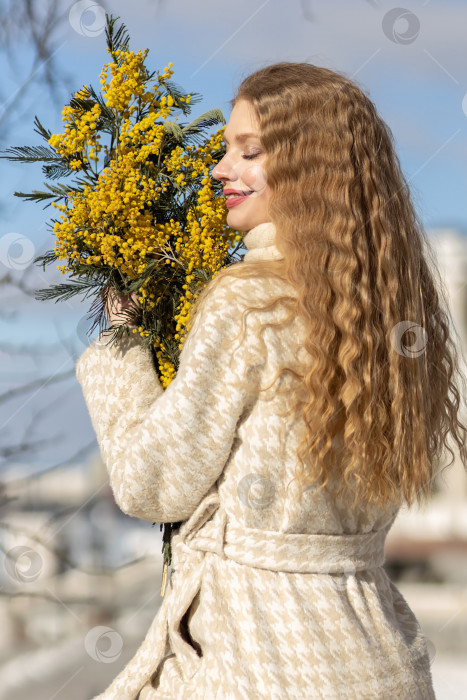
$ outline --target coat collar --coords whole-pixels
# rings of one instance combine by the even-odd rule
[[[247,252],[244,256],[243,260],[247,262],[261,260],[276,260],[283,259],[283,256],[277,248],[275,244],[275,236],[276,230],[274,222],[266,222],[258,225],[248,231],[244,237],[243,242],[247,248]]]

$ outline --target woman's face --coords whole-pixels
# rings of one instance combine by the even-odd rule
[[[224,133],[224,139],[226,146],[226,154],[212,171],[212,176],[222,182],[228,210],[227,223],[233,230],[248,231],[259,224],[271,221],[268,211],[268,203],[270,196],[270,190],[267,184],[265,172],[263,168],[266,156],[258,135],[258,125],[254,109],[247,100],[239,100],[235,105]]]

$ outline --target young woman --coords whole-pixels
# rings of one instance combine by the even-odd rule
[[[255,72],[241,83],[225,133],[226,153],[212,174],[224,184],[229,226],[245,232],[246,254],[243,261],[221,272],[200,297],[176,377],[164,393],[156,376],[150,354],[133,338],[112,347],[95,342],[81,357],[77,369],[116,499],[123,512],[152,522],[184,521],[173,539],[173,572],[161,608],[135,657],[100,697],[108,699],[300,700],[307,699],[427,700],[434,698],[426,640],[410,607],[383,570],[385,537],[402,504],[426,501],[450,433],[466,464],[465,427],[459,420],[460,395],[455,379],[462,379],[449,325],[449,314],[422,225],[417,219],[389,131],[365,93],[345,76],[307,63],[278,63]],[[110,325],[118,321],[128,300],[112,297],[108,310]]]

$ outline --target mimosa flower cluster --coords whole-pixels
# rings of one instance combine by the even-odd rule
[[[52,199],[58,216],[51,222],[56,240],[53,255],[61,272],[81,281],[82,292],[85,280],[93,285],[96,297],[111,286],[123,294],[136,291],[139,303],[138,325],[131,329],[154,349],[157,370],[163,386],[167,387],[177,371],[179,353],[185,339],[191,306],[206,283],[224,266],[234,261],[230,252],[242,235],[227,227],[225,199],[209,174],[223,154],[223,126],[209,135],[203,131],[217,122],[226,123],[219,110],[212,110],[184,127],[174,113],[189,114],[195,95],[182,93],[172,83],[173,65],[170,61],[163,71],[150,72],[146,65],[148,50],[135,52],[129,49],[128,39],[114,42],[111,26],[107,36],[110,59],[100,73],[101,94],[86,84],[76,92],[62,113],[64,133],[43,132],[59,166],[77,178]]]

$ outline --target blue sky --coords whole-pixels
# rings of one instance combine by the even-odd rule
[[[373,0],[237,0],[233,3],[204,0],[110,0],[98,3],[87,0],[89,9],[81,14],[77,25],[77,9],[86,5],[63,0],[63,12],[76,9],[64,23],[57,39],[55,57],[67,80],[61,83],[54,101],[44,87],[30,91],[5,138],[0,134],[0,147],[40,143],[32,130],[35,113],[52,130],[61,129],[60,111],[72,92],[86,82],[98,87],[101,67],[106,62],[105,37],[99,26],[101,7],[121,17],[130,32],[133,49],[150,48],[148,64],[161,70],[171,60],[175,70],[173,79],[188,92],[200,92],[205,100],[193,108],[192,117],[217,106],[229,117],[229,101],[242,78],[259,67],[277,61],[307,61],[336,70],[356,81],[369,95],[393,133],[398,156],[412,191],[414,204],[426,228],[453,227],[467,233],[467,53],[465,49],[465,30],[467,26],[467,3],[460,0],[403,0],[403,9],[397,3]],[[73,367],[73,358],[83,350],[86,342],[81,329],[88,305],[77,300],[70,305],[35,302],[10,289],[3,301],[0,330],[11,345],[19,343],[51,349],[36,359],[13,352],[2,352],[2,388],[8,387],[61,367]],[[15,190],[40,189],[42,182],[40,168],[14,165],[0,160],[1,192],[0,239],[11,232],[29,238],[38,253],[53,246],[53,240],[44,225],[52,211],[12,197]],[[56,426],[65,436],[69,450],[93,435],[75,379],[65,386],[45,389],[25,406],[17,405],[13,430],[11,419],[6,429],[17,435],[24,432],[34,406],[55,400],[62,389],[60,416],[66,416],[62,426],[55,421]],[[24,80],[29,48],[18,44],[14,70],[2,56],[3,95],[12,96]],[[53,275],[44,275],[39,268],[28,267],[23,272],[32,287],[45,287]],[[76,436],[69,435],[70,420],[79,428]],[[0,277],[9,270],[0,261]],[[8,99],[0,110],[8,109]]]
[[[465,30],[467,23],[467,3],[439,0],[406,2],[403,7],[419,22],[418,34],[407,44],[392,42],[383,31],[384,18],[394,6],[391,2],[363,0],[293,0],[287,3],[274,0],[241,0],[235,3],[181,0],[132,0],[130,14],[128,2],[109,0],[100,4],[124,20],[130,32],[134,48],[150,47],[150,64],[162,68],[170,59],[174,64],[176,81],[188,90],[203,93],[204,101],[195,110],[219,105],[227,117],[230,109],[227,103],[242,76],[266,63],[283,60],[306,60],[343,72],[368,91],[380,113],[392,130],[405,173],[409,177],[416,173],[412,181],[413,191],[418,191],[420,212],[427,227],[452,224],[467,228],[467,211],[463,201],[467,183],[467,117],[461,106],[467,92]],[[69,80],[59,91],[56,104],[52,104],[47,93],[33,94],[9,139],[14,143],[33,142],[32,122],[35,112],[52,128],[60,127],[60,109],[74,88],[84,83],[98,84],[98,73],[106,58],[104,34],[96,31],[94,36],[81,35],[66,22],[59,37],[56,58]],[[40,212],[30,213],[24,205],[9,206],[1,226],[21,228],[38,219]],[[12,185],[26,179],[37,184],[41,172],[26,174],[24,169],[2,164],[2,177],[7,174]],[[400,17],[393,29],[403,33],[408,20]],[[9,76],[13,93],[19,79],[17,70],[14,77]],[[82,18],[89,23],[94,18],[90,9]],[[78,3],[63,2],[64,10]]]

